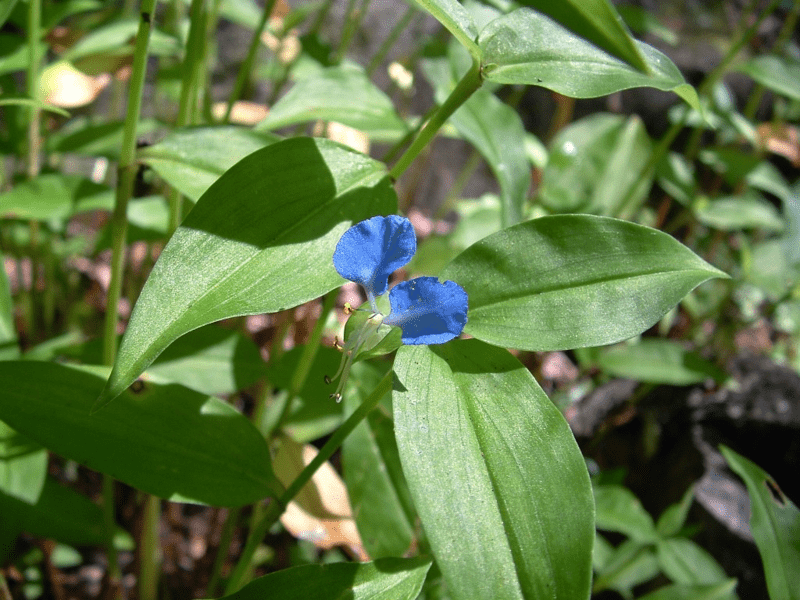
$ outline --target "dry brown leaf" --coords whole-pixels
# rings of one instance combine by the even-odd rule
[[[369,560],[352,517],[352,511],[345,484],[330,464],[326,462],[317,471],[309,482],[289,505],[280,520],[284,527],[297,538],[309,541],[319,548],[327,549],[338,546],[344,546],[360,560]],[[301,445],[288,438],[284,437],[273,461],[273,467],[277,476],[284,485],[288,485],[305,465],[309,464],[317,454],[317,449],[310,445]]]
[[[66,61],[61,61],[49,66],[42,72],[40,83],[40,97],[50,104],[64,108],[73,108],[83,106],[95,100],[100,93],[111,82],[111,76],[105,73],[95,76],[89,76],[75,68],[72,64]]]
[[[268,113],[268,108],[264,105],[246,101],[238,101],[234,103],[229,122],[244,125],[255,125],[264,119]],[[218,102],[213,105],[212,110],[213,116],[220,121],[225,115],[227,108],[227,102]]]
[[[778,125],[770,123],[764,123],[759,126],[757,130],[762,146],[772,153],[786,157],[795,167],[800,167],[800,135],[797,128],[788,124],[782,124]]]

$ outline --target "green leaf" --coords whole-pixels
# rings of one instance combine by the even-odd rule
[[[566,422],[532,377],[529,371],[505,350],[492,347],[477,340],[456,340],[440,346],[403,346],[398,350],[394,365],[396,376],[393,398],[396,437],[404,472],[424,529],[453,599],[553,598],[588,598],[591,575],[591,552],[594,536],[591,490],[584,461]]]
[[[120,480],[138,489],[169,500],[225,506],[238,506],[255,502],[267,496],[276,496],[282,491],[272,472],[268,445],[249,420],[223,401],[202,395],[178,385],[159,385],[142,381],[136,391],[128,391],[101,413],[90,415],[90,409],[102,388],[104,378],[94,373],[58,364],[29,361],[0,362],[0,417],[13,428],[55,453]]]
[[[699,111],[700,106],[696,90],[686,82],[678,69],[664,54],[642,42],[636,43],[647,66],[647,74],[608,54],[594,45],[578,37],[549,18],[527,9],[520,9],[495,20],[480,33],[479,44],[483,51],[483,75],[488,80],[500,83],[538,85],[571,97],[580,98],[596,97],[635,87],[652,87],[665,91],[673,91]]]
[[[0,421],[0,495],[17,499],[29,505],[35,504],[40,496],[47,472],[48,459],[46,450],[39,445]]]
[[[192,200],[200,198],[221,175],[245,157],[277,141],[280,138],[265,132],[255,132],[248,128],[237,126],[220,126],[218,127],[195,127],[175,130],[158,143],[141,150],[138,155],[140,160],[152,168],[170,185]]]
[[[688,539],[675,537],[670,539],[660,540],[657,544],[657,558],[663,572],[675,583],[695,585],[702,584],[713,584],[723,582],[728,579],[725,572],[715,559],[700,546]]]
[[[506,227],[521,222],[524,206],[528,197],[531,178],[531,171],[525,148],[525,128],[518,113],[487,89],[482,89],[475,92],[449,119],[460,135],[477,149],[491,168],[500,186],[501,194],[502,220]],[[435,87],[437,102],[443,103],[454,88],[457,80],[462,73],[457,73],[455,53],[451,52],[449,61],[445,59],[428,60],[422,64],[428,79]]]
[[[800,100],[800,61],[787,57],[781,57],[773,55],[766,55],[752,58],[737,68],[751,77],[757,82],[780,95],[796,100]]]
[[[372,140],[383,141],[397,140],[405,134],[407,127],[397,114],[390,98],[374,85],[361,67],[353,65],[324,68],[317,74],[299,80],[270,110],[266,118],[257,125],[257,129],[273,130],[300,123],[319,120],[338,122],[366,133]]]
[[[728,196],[697,203],[694,208],[695,215],[699,222],[714,228],[726,231],[732,231],[757,228],[769,231],[781,231],[784,227],[784,222],[777,210],[758,192],[754,190],[747,190],[744,194],[737,196]]]
[[[480,60],[481,56],[481,50],[475,42],[478,36],[477,28],[473,19],[467,10],[456,0],[414,0],[414,3],[428,12],[441,23],[454,36],[457,41],[467,49],[473,58]]]
[[[613,347],[600,349],[597,359],[598,365],[609,374],[648,383],[672,385],[689,385],[711,379],[721,382],[725,380],[726,374],[696,353],[688,351],[679,342],[663,339],[642,339],[638,343],[617,345]]]
[[[601,530],[622,533],[637,541],[644,542],[652,542],[656,540],[657,536],[653,519],[643,508],[640,502],[632,492],[623,486],[615,485],[595,485],[594,490],[596,513],[596,527]]]
[[[643,72],[648,72],[648,67],[624,23],[612,4],[607,0],[563,0],[559,2],[544,0],[521,0],[520,4],[528,6],[548,16],[605,51]]]
[[[403,475],[393,429],[392,419],[383,406],[379,405],[346,439],[342,448],[343,471],[354,516],[364,547],[370,557],[377,558],[405,555],[410,549],[414,535],[414,514],[405,479]],[[377,385],[383,375],[380,370],[362,363],[354,366],[344,397],[345,410],[348,417]]]
[[[18,0],[0,0],[0,26],[4,25],[9,16],[13,10]]]
[[[18,337],[14,320],[14,306],[6,270],[4,257],[2,251],[0,251],[0,264],[3,268],[0,271],[0,360],[10,360],[19,357]]]
[[[656,529],[660,537],[674,536],[679,533],[685,522],[694,497],[694,487],[689,487],[682,497],[679,503],[670,505],[664,511],[659,517],[656,524]]]
[[[652,143],[640,119],[635,116],[627,118],[617,115],[599,113],[577,121],[559,131],[550,144],[549,159],[542,175],[542,182],[537,199],[553,213],[587,213],[613,217],[630,216],[640,206],[651,186],[652,174],[648,173],[640,180],[640,175],[647,165],[652,153]],[[630,195],[631,199],[626,206],[621,203]]]
[[[0,494],[0,511],[5,516],[10,514],[12,510],[18,515],[19,525],[22,530],[34,536],[56,540],[62,543],[73,545],[105,545],[107,538],[102,509],[89,499],[70,488],[62,486],[52,478],[47,477],[38,500],[32,505]],[[130,535],[118,527],[114,534],[114,546],[120,550],[132,550],[134,545]]]
[[[46,139],[48,151],[60,153],[74,153],[93,156],[102,156],[118,160],[123,138],[124,123],[120,121],[96,123],[85,117],[79,117],[69,121],[65,126],[54,132]],[[152,118],[138,121],[136,134],[141,136],[152,133],[159,127],[159,123]]]
[[[465,333],[493,344],[527,350],[559,350],[609,344],[635,336],[652,326],[691,290],[708,279],[728,276],[701,259],[669,235],[640,225],[614,219],[584,215],[558,215],[528,221],[489,236],[467,249],[445,268],[440,277],[456,281],[468,292],[469,310]]]
[[[751,505],[750,528],[763,563],[770,600],[797,600],[800,596],[800,571],[797,567],[800,563],[800,512],[797,506],[781,492],[775,481],[763,470],[755,464],[722,444],[719,448],[731,468],[743,479],[747,487]]]
[[[55,219],[64,219],[81,212],[98,209],[110,210],[113,206],[113,193],[108,186],[95,183],[79,175],[54,174],[41,175],[16,185],[12,190],[0,195],[0,215],[7,218],[44,221]]]
[[[395,213],[397,198],[383,164],[325,139],[292,138],[256,151],[229,169],[201,198],[168,243],[152,271],[135,305],[108,384],[94,409],[99,409],[123,391],[169,344],[182,335],[205,324],[233,316],[277,312],[316,298],[344,283],[333,267],[332,256],[336,243],[348,226],[375,215]]]
[[[729,579],[723,582],[707,585],[694,585],[676,584],[664,587],[639,598],[639,600],[734,600],[736,597],[734,593],[737,583],[737,579]]]
[[[40,100],[24,97],[16,97],[7,96],[0,98],[0,106],[9,105],[27,106],[44,110],[58,114],[62,116],[69,117],[70,113],[63,109]]]
[[[431,564],[429,560],[422,558],[405,559],[387,558],[368,563],[356,563],[312,564],[281,570],[256,579],[234,594],[228,595],[219,600],[262,600],[266,598],[279,598],[283,600],[319,600],[337,598],[352,600],[413,600],[417,598]]]
[[[650,546],[634,540],[625,540],[615,550],[602,571],[598,573],[593,586],[593,591],[596,592],[607,589],[612,589],[617,591],[626,598],[632,598],[632,588],[653,578],[659,573],[659,569],[654,550]]]
[[[72,62],[95,55],[101,55],[117,57],[133,55],[134,47],[133,43],[139,26],[139,20],[138,16],[134,18],[118,19],[94,28],[66,51],[60,58]],[[181,45],[178,39],[156,29],[152,29],[148,49],[149,54],[159,56],[176,56],[181,50]]]

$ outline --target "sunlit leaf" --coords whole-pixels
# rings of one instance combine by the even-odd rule
[[[532,377],[529,371],[505,350],[492,347],[477,340],[456,340],[439,346],[401,346],[394,362],[396,380],[392,396],[397,442],[404,471],[426,535],[453,598],[464,599],[548,598],[569,599],[588,597],[591,577],[591,553],[594,537],[591,489],[584,461],[566,422]]]
[[[615,219],[585,215],[559,215],[528,221],[489,236],[467,249],[445,268],[440,277],[455,281],[467,291],[469,298],[468,321],[464,331],[472,336],[497,345],[529,350],[559,350],[609,344],[638,335],[654,324],[696,286],[709,279],[728,276],[704,261],[669,235],[646,227]]]
[[[110,380],[95,408],[99,408],[122,392],[169,344],[182,335],[205,324],[233,316],[282,311],[318,297],[344,282],[333,267],[332,256],[336,243],[348,226],[377,214],[396,213],[396,196],[383,164],[329,141],[309,138],[293,138],[256,151],[229,169],[202,197],[167,244],[141,292],[121,344]]]

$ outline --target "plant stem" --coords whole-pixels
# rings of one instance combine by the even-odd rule
[[[780,0],[772,0],[753,23],[749,26],[729,49],[721,61],[706,76],[698,89],[698,93],[701,98],[709,96],[715,85],[727,71],[729,66],[743,48],[757,32],[761,24],[780,4]],[[698,125],[694,130],[687,144],[685,155],[689,160],[694,160],[698,152],[703,129],[702,125]],[[742,17],[746,18],[747,12]]]
[[[140,571],[138,590],[140,600],[157,600],[160,559],[159,538],[160,516],[161,512],[160,499],[150,494],[145,494],[142,533],[139,547]]]
[[[272,430],[276,432],[289,416],[292,403],[305,384],[318,351],[326,320],[333,308],[338,294],[334,291],[327,294],[324,298],[321,313],[316,323],[309,340],[305,345],[297,367],[293,375],[285,401],[279,417]]]
[[[146,67],[147,51],[150,34],[152,14],[157,0],[143,0],[141,6],[140,21],[136,39],[132,71],[129,87],[128,103],[118,170],[118,177],[114,208],[111,221],[112,239],[111,280],[109,286],[106,310],[103,343],[103,362],[107,365],[113,365],[116,354],[116,330],[124,264],[124,252],[127,229],[127,205],[132,194],[136,171],[135,161],[136,141],[136,132],[141,106]],[[110,476],[104,475],[103,482],[103,507],[107,538],[107,555],[109,567],[109,578],[113,587],[118,587],[120,571],[112,539],[115,526],[113,480]]]
[[[252,528],[241,556],[226,586],[225,595],[231,594],[243,587],[245,576],[248,571],[256,550],[271,526],[281,515],[288,504],[308,482],[319,467],[329,459],[347,437],[391,389],[393,378],[393,371],[389,370],[369,396],[337,430],[328,440],[315,457],[289,486],[279,499],[273,501]]]
[[[205,596],[210,598],[217,595],[217,589],[221,576],[221,572],[228,554],[228,550],[230,546],[241,511],[240,507],[233,509],[229,509],[223,528],[217,553],[214,564],[212,568],[212,573],[206,591]]]
[[[794,2],[790,11],[786,18],[772,50],[774,54],[779,54],[783,52],[790,37],[795,30],[800,12],[800,2]],[[743,113],[745,117],[748,121],[753,121],[757,110],[761,102],[765,89],[762,84],[758,83],[754,86]]]
[[[26,83],[28,96],[35,100],[39,99],[40,57],[39,47],[41,35],[41,0],[29,0],[27,25],[29,60],[26,76]],[[40,227],[38,221],[32,220],[29,225],[30,231],[30,241],[31,275],[32,281],[29,299],[30,320],[28,324],[31,337],[35,339],[36,333],[37,309],[37,286],[40,272],[39,263],[39,249]],[[27,176],[32,179],[40,174],[40,152],[41,148],[40,133],[41,109],[35,106],[31,106],[29,114],[28,133],[28,153]]]
[[[339,64],[344,58],[352,42],[353,37],[358,29],[367,11],[370,0],[362,0],[360,6],[356,9],[355,4],[356,0],[350,0],[346,13],[341,40],[333,61],[335,64]]]
[[[190,26],[182,71],[183,73],[178,113],[175,124],[176,128],[184,127],[192,122],[192,116],[196,111],[197,85],[204,52],[206,13],[204,9],[204,0],[192,0],[190,11]],[[169,209],[169,234],[171,235],[180,224],[182,217],[182,196],[177,189],[171,188],[168,195]]]
[[[407,169],[416,157],[428,144],[445,122],[482,84],[482,79],[479,62],[475,59],[471,67],[459,82],[451,94],[432,116],[418,136],[393,167],[390,172],[390,176],[395,180]]]
[[[230,96],[223,121],[228,124],[235,103],[240,97],[246,81],[250,74],[260,44],[260,40],[268,22],[269,17],[273,11],[276,0],[267,0],[259,22],[253,33],[245,60],[240,67],[235,83]]]
[[[371,76],[384,59],[402,32],[410,23],[415,13],[415,9],[409,6],[401,18],[392,29],[371,60],[366,70],[368,76]]]

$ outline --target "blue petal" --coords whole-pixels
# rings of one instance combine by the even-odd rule
[[[444,343],[460,335],[467,321],[468,297],[463,288],[453,281],[440,282],[436,277],[420,277],[409,281],[398,283],[390,292],[389,298],[393,311],[382,321],[386,324],[399,326],[402,330],[402,340],[404,344],[412,345]]]
[[[345,232],[337,244],[333,257],[334,266],[339,274],[345,278],[360,284],[366,291],[371,301],[386,292],[389,277],[394,271],[408,263],[416,250],[416,238],[413,227],[408,219],[395,215],[374,217],[356,224]]]

